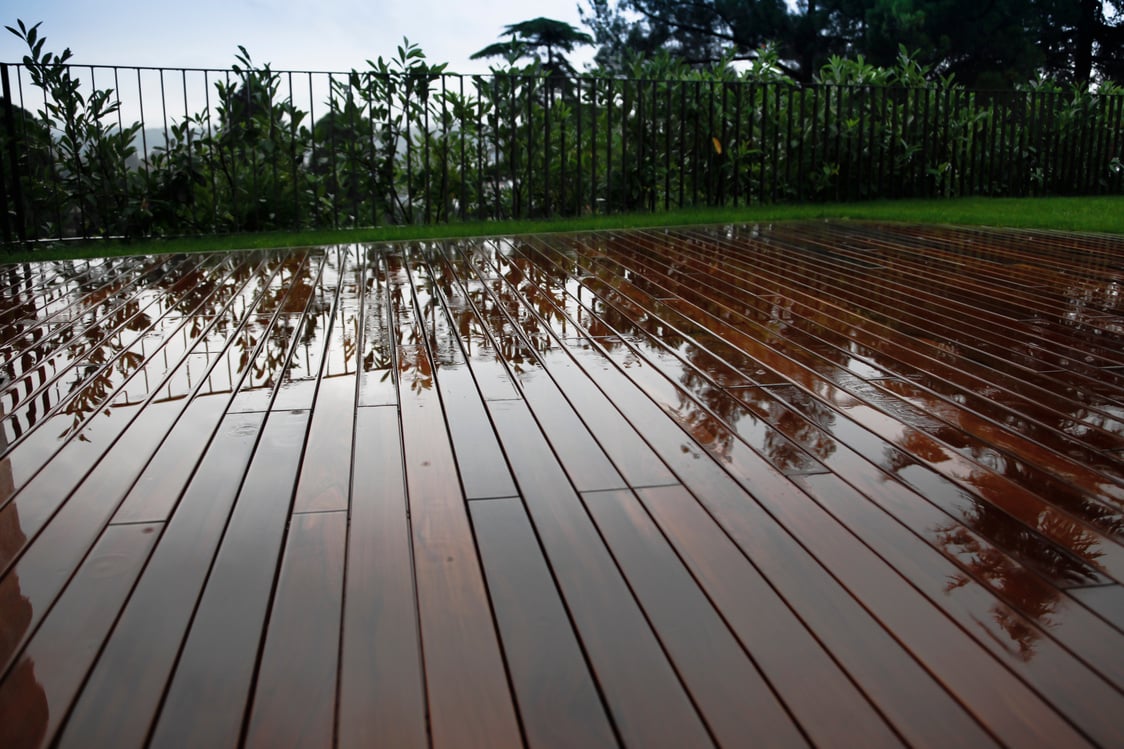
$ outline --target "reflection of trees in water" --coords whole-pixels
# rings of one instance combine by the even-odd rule
[[[945,590],[951,593],[975,580],[994,591],[1006,605],[998,603],[992,607],[992,621],[1017,649],[1019,656],[1024,660],[1032,659],[1041,631],[1028,623],[1027,618],[1044,629],[1052,627],[1062,593],[1053,585],[1045,584],[1039,574],[1028,567],[1013,562],[1009,554],[1019,558],[1019,550],[1030,550],[1039,555],[1045,548],[1042,539],[1024,529],[1013,528],[1004,517],[993,527],[990,516],[1000,514],[995,508],[979,504],[975,510],[962,516],[963,523],[950,523],[931,530],[931,539],[967,571],[949,577]],[[980,537],[988,538],[988,543],[981,543]],[[1021,612],[1022,616],[1015,615],[1011,608]],[[965,525],[980,535],[969,533]]]
[[[303,308],[313,290],[309,275],[315,266],[303,263],[301,254],[291,253],[276,259],[243,290],[258,266],[239,255],[205,261],[172,258],[141,274],[137,261],[107,265],[94,277],[76,263],[60,263],[60,276],[74,275],[69,297],[81,307],[65,314],[70,324],[43,325],[45,313],[37,308],[37,299],[23,300],[17,321],[0,329],[0,334],[24,350],[4,361],[5,372],[12,380],[3,393],[9,421],[20,435],[52,412],[70,418],[60,438],[74,432],[96,412],[107,407],[119,388],[151,360],[145,353],[144,334],[165,324],[169,331],[181,323],[180,315],[190,315],[177,336],[183,340],[183,354],[204,334],[210,321],[215,324],[207,335],[227,336],[254,298],[262,298],[267,306],[248,321],[246,331],[230,340],[228,356],[236,362],[234,374],[245,371],[271,313]],[[283,320],[273,335],[268,337],[256,370],[259,377],[284,359],[292,332]],[[245,301],[241,309],[222,310],[240,290]],[[316,336],[316,322],[311,320],[303,335],[311,342]],[[271,282],[270,274],[276,268],[281,274]]]
[[[937,439],[971,457],[980,468],[967,481],[980,495],[974,498],[963,491],[961,507],[951,509],[957,519],[925,532],[929,540],[965,566],[966,572],[950,581],[949,590],[966,585],[971,575],[999,594],[1006,603],[1039,624],[1049,628],[1060,593],[1040,575],[1064,584],[1090,583],[1097,576],[1088,561],[1098,557],[1097,544],[1105,542],[1085,526],[1057,513],[1041,513],[1032,529],[998,509],[1012,481],[1024,487],[1041,486],[1042,472],[964,435],[963,429],[927,418],[927,431],[907,430],[899,449],[886,445],[885,468],[893,475],[921,460],[940,464],[948,457]],[[888,371],[902,368],[893,349],[867,331],[868,316],[842,310],[827,301],[820,305],[789,303],[782,316],[773,308],[748,303],[733,316],[727,304],[707,299],[674,279],[655,285],[639,276],[602,283],[597,293],[612,304],[601,315],[608,325],[626,335],[653,336],[681,352],[694,369],[686,368],[679,382],[721,420],[731,423],[739,416],[737,408],[729,407],[725,390],[711,386],[724,371],[677,335],[666,335],[649,313],[660,306],[651,297],[680,293],[698,304],[703,314],[692,321],[738,343],[745,339],[725,326],[744,314],[760,325],[767,346],[814,345],[805,330],[836,342],[858,341],[841,348],[818,346],[808,364],[819,373],[808,379],[793,377],[815,392],[820,377],[855,367],[852,348]],[[777,429],[766,436],[761,447],[778,464],[794,465],[791,442],[779,438],[781,431],[815,456],[826,461],[837,447],[832,432],[837,414],[829,404],[791,386],[773,389],[751,388],[737,390],[747,410]],[[993,606],[993,622],[1024,658],[1031,657],[1040,631],[1004,604]],[[1058,506],[1116,536],[1121,531],[1119,514],[1078,491],[1059,498]],[[714,445],[715,418],[699,409],[692,413],[685,397],[672,406],[688,429],[704,444]],[[645,302],[635,303],[631,288],[649,296]],[[822,291],[829,291],[837,279],[821,278]],[[752,354],[759,342],[747,339],[743,350]],[[884,321],[892,319],[894,310],[886,306]]]
[[[383,253],[373,248],[366,248],[364,264],[356,264],[356,273],[361,275],[363,294],[363,317],[359,323],[361,344],[361,365],[364,372],[389,369],[393,360],[390,344],[391,337],[391,325],[387,318],[389,295],[382,262]]]
[[[765,439],[771,454],[778,465],[790,464],[794,467],[799,465],[790,447],[781,442],[777,435],[784,434],[788,442],[797,444],[814,457],[823,462],[828,461],[837,449],[837,441],[832,435],[835,425],[837,414],[827,403],[809,396],[792,386],[782,386],[777,388],[752,387],[739,390],[738,395],[741,404],[758,417],[775,428],[775,433],[769,433]]]

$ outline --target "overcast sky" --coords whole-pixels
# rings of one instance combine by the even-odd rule
[[[256,63],[270,63],[274,69],[346,71],[365,68],[367,59],[392,58],[404,35],[421,46],[431,63],[449,62],[451,72],[487,72],[489,61],[469,61],[469,55],[497,40],[505,25],[544,15],[579,26],[578,0],[474,0],[179,0],[139,3],[134,0],[0,0],[3,25],[15,26],[17,17],[29,25],[42,20],[41,33],[47,35],[46,49],[58,52],[69,46],[78,64],[171,67],[230,67],[240,44],[246,47]],[[4,30],[0,34],[0,61],[19,62],[27,51],[21,41]],[[580,70],[593,53],[591,47],[570,58]]]

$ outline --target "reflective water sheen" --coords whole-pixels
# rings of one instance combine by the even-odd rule
[[[1031,736],[1118,746],[1124,677],[1121,589],[1124,574],[1124,241],[1107,237],[816,223],[596,233],[0,266],[0,725],[18,713],[21,730],[2,734],[12,746],[142,743],[149,736],[235,742],[246,724],[267,737],[300,690],[261,691],[257,672],[289,669],[283,653],[306,634],[316,640],[317,735],[363,733],[369,726],[350,684],[391,695],[393,687],[366,663],[338,662],[335,631],[357,621],[373,631],[371,644],[344,630],[345,649],[387,661],[410,687],[401,711],[382,709],[391,734],[418,737],[488,713],[500,734],[518,727],[511,710],[533,731],[553,732],[554,707],[511,702],[551,692],[534,653],[549,652],[586,711],[583,731],[603,737],[653,736],[636,690],[659,693],[669,731],[699,738],[711,723],[732,731],[756,704],[794,741],[839,723],[766,653],[800,653],[846,695],[873,745],[907,736],[922,743],[958,736],[1020,745]],[[198,678],[209,668],[229,676],[206,698],[217,718],[204,727],[193,716]],[[538,633],[515,601],[538,595],[551,624]],[[644,685],[621,671],[622,647],[644,652]],[[601,615],[612,610],[641,631],[634,641]],[[318,592],[322,618],[298,605],[304,589]],[[480,689],[464,690],[470,667],[485,675]],[[741,591],[753,589],[761,612],[746,611]],[[709,684],[698,664],[729,669]],[[750,684],[739,697],[713,684]]]

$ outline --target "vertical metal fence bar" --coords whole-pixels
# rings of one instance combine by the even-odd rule
[[[1094,113],[1090,127],[1090,156],[1086,179],[1086,193],[1098,194],[1102,191],[1103,177],[1100,172],[1102,161],[1104,137],[1105,106],[1104,97],[1100,95],[1093,95]]]
[[[327,130],[329,168],[331,175],[331,183],[330,187],[332,211],[332,229],[338,229],[340,225],[339,219],[341,183],[339,156],[340,148],[337,137],[337,132],[341,123],[340,112],[337,104],[335,80],[333,74],[329,73],[327,78],[329,94],[328,103],[328,111],[323,120]],[[312,126],[314,131],[317,124],[314,120]]]
[[[859,85],[852,90],[852,110],[850,118],[857,125],[854,150],[855,176],[854,182],[855,186],[852,194],[854,199],[862,199],[866,173],[864,169],[864,152],[866,148],[866,140],[865,135],[867,118],[866,113],[870,87]],[[857,119],[854,112],[855,99],[857,97]]]
[[[998,94],[993,94],[989,100],[990,118],[990,132],[988,152],[989,159],[988,174],[988,183],[987,195],[995,195],[998,176],[998,156],[1002,151],[1001,141],[1002,135],[1002,128],[1001,111],[998,105]]]
[[[551,146],[552,142],[551,109],[553,93],[551,79],[547,77],[542,81],[544,88],[542,111],[544,123],[543,154],[543,202],[540,211],[543,216],[551,216],[551,190],[550,186],[551,168]]]
[[[707,115],[706,132],[703,138],[702,147],[706,155],[705,204],[712,207],[715,202],[715,174],[717,170],[715,149],[713,145],[713,140],[715,136],[715,100],[714,81],[709,81],[707,101]]]
[[[663,130],[664,161],[663,168],[663,211],[670,210],[672,130],[673,123],[671,86],[667,80],[660,81],[653,80],[653,105],[660,98],[663,110],[660,120]],[[662,91],[662,99],[658,94]],[[658,157],[653,161],[658,163]]]
[[[216,231],[218,220],[218,193],[217,170],[214,165],[214,155],[215,151],[210,99],[210,76],[209,71],[203,70],[204,109],[207,134],[207,141],[212,146],[205,151],[210,175],[211,218],[210,231]]]
[[[799,101],[799,124],[800,130],[797,145],[797,159],[795,193],[797,202],[804,202],[807,197],[805,180],[807,176],[805,158],[806,149],[805,147],[807,127],[806,108],[808,89],[802,86],[797,90]],[[815,116],[813,111],[813,120]]]
[[[141,145],[143,154],[142,162],[146,178],[150,177],[148,157],[149,147],[147,140],[147,128],[145,118],[145,114],[142,79],[140,67],[135,69],[137,84]]]
[[[871,142],[877,144],[871,148],[876,147],[878,156],[876,165],[877,173],[875,189],[875,196],[880,199],[886,197],[884,190],[887,171],[887,132],[888,116],[887,105],[890,91],[888,87],[882,86],[879,91],[880,97],[878,116],[877,140]],[[892,143],[892,136],[888,141]],[[889,133],[892,135],[892,128]]]
[[[1083,171],[1084,181],[1082,189],[1085,194],[1090,194],[1095,188],[1096,180],[1094,176],[1098,173],[1100,123],[1101,115],[1100,98],[1095,94],[1089,93],[1091,114],[1086,120],[1086,127],[1087,133],[1085,150],[1087,155]]]
[[[888,138],[889,146],[884,179],[884,185],[889,197],[896,197],[899,193],[899,183],[897,179],[897,146],[899,139],[899,101],[900,96],[898,88],[891,88],[886,91],[889,100],[888,104],[889,112],[889,133]]]
[[[441,174],[440,205],[436,218],[438,222],[448,222],[450,198],[449,191],[449,155],[448,102],[447,75],[442,74],[440,78],[441,82]]]
[[[779,176],[779,167],[778,155],[780,148],[780,83],[773,82],[765,84],[765,98],[771,93],[773,100],[772,144],[772,153],[770,169],[771,175],[769,190],[769,202],[777,202],[777,180]]]
[[[1031,91],[1027,93],[1025,101],[1025,110],[1026,124],[1022,141],[1023,183],[1025,192],[1022,194],[1032,196],[1036,194],[1035,183],[1036,176],[1035,171],[1038,154],[1038,131],[1041,125],[1040,104],[1040,96],[1038,92]]]
[[[631,119],[629,110],[630,104],[629,89],[630,79],[625,78],[621,80],[620,134],[620,166],[618,174],[621,185],[619,189],[622,199],[618,209],[627,211],[632,209],[631,194],[633,183],[631,172],[629,167],[632,162],[629,146],[628,130]]]
[[[1006,182],[1005,194],[1012,195],[1018,191],[1020,173],[1020,161],[1018,157],[1017,141],[1022,129],[1022,124],[1016,114],[1019,110],[1018,103],[1024,94],[1008,91],[1004,113],[1006,125],[1005,130],[1005,144],[1006,156],[1005,160]]]
[[[785,162],[783,196],[790,197],[796,194],[793,188],[793,155],[791,151],[795,145],[793,129],[793,122],[796,109],[794,103],[795,91],[793,85],[786,85],[786,95],[787,99],[785,108],[786,118],[784,150]]]
[[[468,116],[469,110],[466,106],[464,79],[464,75],[458,75],[458,93],[459,97],[458,108],[459,148],[460,152],[459,173],[460,199],[458,214],[459,220],[463,222],[466,218],[467,194],[467,183],[469,173],[467,159],[467,147],[468,133],[466,120]]]
[[[865,197],[870,198],[879,197],[878,188],[880,183],[879,172],[879,166],[881,159],[881,152],[878,146],[876,128],[879,122],[877,105],[880,87],[868,86],[864,110],[867,114],[868,123],[865,170],[869,183]]]
[[[967,196],[970,192],[970,166],[970,125],[965,124],[972,122],[972,116],[970,108],[970,99],[967,92],[957,92],[957,101],[956,106],[958,127],[955,153],[957,162],[958,196]]]
[[[613,79],[607,79],[606,84],[605,115],[606,119],[606,156],[605,160],[606,182],[606,191],[605,195],[606,205],[606,212],[615,212],[613,188],[613,171],[612,148],[613,135],[612,124],[612,117],[615,101],[614,83]]]
[[[423,113],[422,118],[422,184],[424,199],[423,208],[424,214],[423,223],[427,225],[431,224],[432,184],[431,177],[432,173],[431,164],[431,135],[430,112],[431,107],[430,94],[430,82],[427,76],[417,75],[421,82],[419,86]]]
[[[247,209],[249,224],[241,226],[242,229],[251,228],[260,228],[260,224],[256,221],[254,216],[260,195],[259,184],[258,155],[258,149],[255,144],[246,145],[244,138],[242,144],[243,149],[249,148],[250,158],[250,174],[251,178],[250,191]],[[248,121],[252,118],[255,109],[254,102],[254,85],[255,77],[252,71],[248,71],[245,79],[246,103],[246,109],[244,116]]]
[[[298,159],[303,157],[303,153],[299,155],[296,151],[297,137],[297,123],[295,117],[290,116],[290,151],[289,155],[290,171],[290,177],[292,181],[293,213],[292,225],[294,229],[300,229],[302,225],[300,202],[300,188],[298,172]],[[290,70],[287,74],[288,101],[291,108],[295,110],[293,75]]]
[[[11,242],[13,233],[21,243],[27,241],[27,218],[25,214],[22,184],[19,161],[19,150],[17,144],[18,136],[14,112],[15,106],[10,79],[9,64],[0,63],[0,86],[4,99],[3,121],[7,135],[6,142],[8,152],[2,156],[7,159],[9,183],[5,188],[4,203],[10,202],[14,210],[8,211],[5,204],[4,217],[4,233],[6,242]],[[12,222],[15,226],[14,233],[9,225],[9,215],[13,216]],[[38,238],[37,229],[33,238]]]
[[[483,79],[477,76],[472,77],[475,103],[476,121],[474,136],[475,154],[477,167],[476,174],[475,211],[471,214],[481,220],[485,218],[484,155],[486,148],[486,131],[484,119],[484,94],[482,90]]]
[[[558,208],[553,213],[565,215],[566,211],[566,192],[569,192],[569,185],[566,181],[565,165],[569,160],[569,152],[566,148],[566,122],[570,118],[565,116],[565,112],[574,111],[565,100],[573,81],[567,79],[562,83],[562,87],[559,91],[559,102],[563,115],[559,117],[559,187]]]
[[[1083,122],[1084,118],[1078,108],[1078,101],[1071,103],[1069,115],[1070,123],[1068,145],[1066,150],[1064,162],[1067,168],[1067,189],[1071,194],[1080,193],[1080,172],[1078,165],[1081,161],[1083,141],[1082,135],[1084,131]]]
[[[734,94],[734,125],[733,140],[729,143],[725,144],[731,165],[731,171],[733,183],[733,204],[735,208],[739,206],[741,199],[741,168],[743,107],[742,96],[743,83],[738,79],[732,83]]]
[[[597,101],[598,79],[590,78],[590,104],[591,108],[590,121],[590,149],[591,159],[590,182],[590,210],[591,214],[597,213],[598,205],[598,192],[597,188],[598,176],[598,146],[597,142],[598,136],[598,108]]]
[[[348,128],[347,135],[350,141],[347,145],[348,159],[348,192],[351,199],[351,225],[354,229],[361,224],[361,204],[362,196],[360,172],[362,143],[360,139],[360,122],[356,119],[359,115],[359,108],[355,101],[355,89],[354,82],[349,74],[346,79],[348,83],[347,92]],[[295,193],[295,184],[293,188]]]
[[[719,148],[714,156],[716,163],[717,184],[716,204],[720,206],[726,206],[729,192],[729,171],[727,167],[729,163],[728,108],[728,84],[723,80],[720,84],[721,90],[721,98],[717,101],[718,113],[718,122],[716,136],[719,140]]]
[[[845,165],[843,161],[842,147],[843,103],[842,98],[845,92],[845,87],[830,83],[829,92],[834,89],[834,109],[828,109],[829,120],[833,112],[836,121],[834,125],[835,140],[833,156],[836,168],[835,177],[835,188],[834,199],[837,201],[841,199]]]
[[[696,80],[693,87],[692,112],[693,123],[690,142],[691,172],[691,196],[690,205],[695,207],[698,203],[698,178],[700,170],[699,163],[699,102],[701,87],[700,82]]]
[[[819,126],[821,93],[823,93],[824,103],[823,118],[826,122],[826,89],[823,85],[817,84],[813,86],[812,119],[809,124],[808,135],[812,140],[811,159],[809,166],[810,172],[818,178],[824,174],[824,170],[827,163],[826,152],[827,147],[826,126],[824,130],[824,137],[816,137]],[[812,189],[810,196],[817,200],[821,198],[817,184],[808,184]]]
[[[411,135],[413,131],[412,115],[413,111],[412,100],[413,93],[411,88],[412,82],[409,73],[403,75],[400,84],[402,93],[401,97],[402,115],[404,126],[403,134],[405,142],[406,158],[406,169],[405,202],[403,206],[404,221],[408,224],[415,224],[415,202],[413,172],[413,139]],[[391,157],[391,169],[394,169],[394,153]]]
[[[921,178],[923,182],[922,195],[927,198],[932,198],[934,181],[928,178],[928,170],[930,165],[932,142],[931,133],[930,102],[932,90],[927,86],[922,89],[923,99],[923,112],[922,116],[923,138],[922,154],[924,155],[921,164]]]
[[[1051,117],[1053,125],[1050,129],[1052,135],[1051,140],[1051,181],[1053,186],[1051,192],[1055,194],[1067,192],[1064,173],[1065,162],[1064,157],[1064,151],[1066,139],[1062,132],[1061,94],[1051,91]]]
[[[760,124],[758,137],[759,163],[759,169],[757,191],[759,202],[768,202],[768,161],[769,147],[768,132],[769,110],[768,104],[769,94],[768,84],[761,84],[760,93],[761,106],[758,118]],[[753,99],[756,104],[758,88],[755,84]]]
[[[535,152],[534,102],[536,78],[530,76],[523,76],[523,83],[526,88],[524,98],[526,106],[525,111],[525,127],[526,137],[524,142],[526,150],[525,161],[526,171],[523,180],[523,210],[518,218],[531,218],[534,214],[535,201],[534,190],[534,177],[533,172],[535,160],[534,156]]]
[[[165,148],[169,146],[171,139],[169,131],[167,107],[167,99],[165,79],[164,74],[165,70],[160,67],[157,71],[159,83],[161,114],[161,123],[164,140]],[[147,161],[147,150],[145,156]]]
[[[950,129],[951,90],[945,87],[943,101],[941,105],[942,123],[942,133],[940,155],[944,159],[941,163],[942,167],[948,166],[942,169],[941,184],[943,188],[942,192],[944,197],[951,197],[951,186],[953,177],[951,152]],[[939,101],[941,92],[937,92]]]
[[[576,95],[574,104],[576,115],[575,153],[574,191],[575,201],[572,209],[575,216],[583,215],[583,194],[584,190],[583,157],[584,150],[583,129],[585,114],[583,104],[583,78],[579,76],[575,80],[575,87]]]
[[[686,135],[686,87],[685,82],[679,80],[679,113],[678,124],[679,162],[677,171],[678,179],[678,208],[683,209],[685,205],[685,187]]]

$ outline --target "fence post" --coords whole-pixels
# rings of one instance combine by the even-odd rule
[[[10,192],[9,185],[4,185],[4,180],[0,178],[0,201],[3,205],[2,229],[5,243],[10,243],[13,237],[10,215],[14,213],[15,233],[20,242],[27,242],[26,226],[19,168],[18,151],[16,144],[17,135],[8,64],[0,62],[0,80],[4,102],[3,122],[7,135],[7,152],[5,156],[10,166]],[[9,203],[14,210],[9,211]]]

